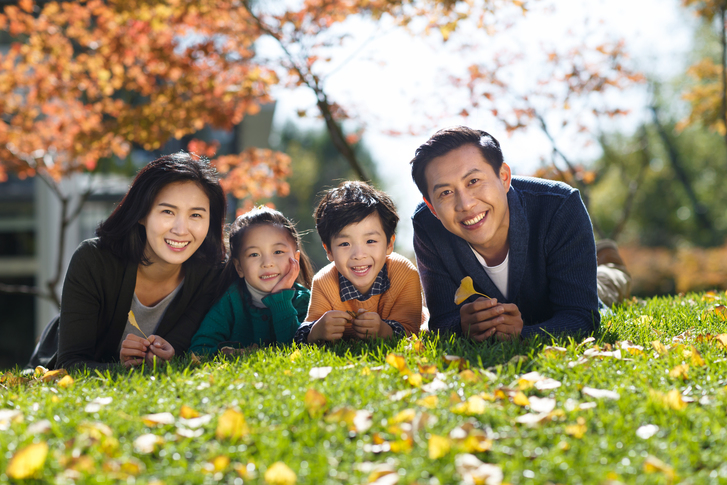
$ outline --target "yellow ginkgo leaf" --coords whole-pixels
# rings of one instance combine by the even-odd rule
[[[25,479],[35,476],[42,468],[45,462],[48,452],[48,445],[44,442],[39,442],[28,445],[17,452],[11,459],[5,472],[10,479]]]
[[[456,291],[454,299],[456,305],[461,304],[471,296],[477,294],[489,299],[490,297],[482,293],[478,292],[474,289],[472,277],[467,276],[462,279],[459,287]]]
[[[689,368],[689,364],[683,364],[677,366],[669,371],[669,376],[672,378],[678,378],[687,379],[689,378],[688,373]]]
[[[416,404],[430,409],[434,409],[437,407],[438,403],[438,397],[435,395],[430,395],[428,396],[420,399],[416,401]]]
[[[692,366],[696,367],[700,367],[705,365],[706,363],[694,346],[692,346],[690,359]]]
[[[130,310],[128,316],[128,320],[131,325],[141,332],[141,334],[145,337],[143,338],[149,339],[146,335],[141,329],[138,324],[135,318],[135,316],[132,310]]]
[[[530,404],[530,402],[528,398],[523,392],[519,391],[513,396],[512,402],[517,405],[520,406],[526,406]]]
[[[654,349],[660,355],[665,355],[668,353],[668,349],[661,342],[657,340],[651,342],[651,344]]]
[[[407,376],[407,380],[410,385],[414,387],[421,387],[422,383],[422,375],[418,373],[412,373]]]
[[[585,419],[582,417],[577,418],[577,424],[573,425],[569,425],[565,427],[565,433],[575,438],[580,439],[583,437],[587,430]]]
[[[327,404],[327,400],[325,396],[321,393],[314,389],[310,388],[307,391],[304,397],[304,404],[306,409],[311,417],[314,418],[322,413],[325,408]]]
[[[463,382],[468,383],[474,383],[480,381],[479,376],[469,369],[466,369],[459,373],[460,378]]]
[[[646,473],[660,473],[664,474],[667,478],[669,483],[672,483],[676,479],[676,474],[674,468],[654,456],[648,455],[644,462],[643,468]]]
[[[198,418],[201,415],[196,410],[186,405],[182,405],[180,409],[180,413],[179,413],[181,418],[188,419]]]
[[[449,453],[451,446],[451,442],[449,438],[437,435],[432,434],[429,439],[428,446],[428,454],[430,459],[434,460],[445,456]]]
[[[230,462],[230,458],[224,455],[219,455],[212,460],[212,464],[214,468],[215,472],[221,472],[225,470],[229,466]]]
[[[297,349],[291,353],[289,357],[290,361],[293,362],[302,356],[302,354],[299,349]]]
[[[276,462],[267,469],[264,476],[265,482],[271,485],[293,485],[296,483],[297,479],[295,472],[282,462]]]
[[[69,375],[65,375],[64,377],[59,380],[57,385],[60,387],[65,388],[71,387],[74,383],[75,382],[73,378]]]
[[[457,404],[452,407],[451,411],[456,414],[471,415],[478,415],[483,414],[486,410],[487,402],[479,396],[471,396],[464,402]]]
[[[386,358],[386,362],[390,365],[396,369],[401,373],[408,373],[409,370],[406,364],[405,357],[401,355],[393,353],[389,353]]]
[[[228,409],[219,417],[216,433],[217,440],[224,439],[230,439],[231,441],[235,441],[250,433],[244,417],[242,413],[233,409]]]
[[[46,382],[50,382],[59,380],[68,374],[65,369],[57,369],[55,370],[50,370],[44,373],[42,377],[41,376],[41,381]]]

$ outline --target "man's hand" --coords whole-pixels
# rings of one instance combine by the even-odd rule
[[[126,338],[122,343],[120,353],[120,362],[126,367],[141,365],[144,361],[147,355],[147,351],[151,343],[149,340],[129,333]]]
[[[308,341],[310,343],[322,340],[329,341],[335,341],[341,339],[345,330],[345,326],[352,318],[346,311],[331,310],[326,313],[314,323],[308,336]]]
[[[271,293],[277,293],[285,289],[291,289],[299,274],[300,270],[300,266],[298,260],[300,256],[300,251],[295,252],[295,258],[290,256],[289,261],[290,264],[288,272],[278,281],[276,285],[272,288]]]
[[[175,355],[175,351],[172,345],[170,344],[164,339],[156,335],[150,335],[148,339],[151,345],[148,347],[148,351],[145,358],[148,365],[153,365],[154,359],[159,359],[163,361],[169,361]]]
[[[523,324],[520,312],[516,305],[511,303],[499,304],[496,299],[479,298],[473,302],[461,306],[460,311],[462,334],[471,338],[476,341],[481,342],[497,334],[499,339],[506,340],[514,337],[520,334]]]
[[[381,319],[378,313],[374,312],[366,312],[363,310],[359,310],[359,312],[352,322],[354,331],[359,339],[376,338],[378,337],[385,338],[389,337],[393,335],[393,331],[389,325]]]

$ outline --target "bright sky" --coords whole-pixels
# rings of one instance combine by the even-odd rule
[[[361,118],[366,125],[364,141],[376,161],[387,191],[391,194],[398,206],[401,222],[398,229],[397,251],[411,253],[411,214],[421,198],[411,179],[408,164],[417,146],[436,130],[432,127],[415,136],[390,136],[385,130],[408,131],[409,127],[429,123],[427,116],[438,118],[468,103],[451,88],[450,75],[464,75],[469,64],[489,61],[494,53],[504,49],[525,53],[528,61],[512,71],[509,78],[514,92],[526,90],[537,76],[538,68],[544,62],[538,55],[541,45],[563,48],[584,41],[596,45],[604,40],[624,39],[635,67],[651,77],[663,80],[683,72],[693,30],[693,15],[680,7],[679,0],[540,0],[531,3],[532,9],[524,18],[519,12],[511,11],[498,21],[497,28],[511,22],[512,26],[494,36],[487,36],[481,30],[469,29],[460,35],[454,34],[446,44],[440,38],[424,39],[388,26],[376,28],[372,23],[354,19],[344,24],[351,37],[341,48],[333,52],[332,73],[326,79],[326,89],[330,97]],[[485,113],[472,113],[468,120],[453,115],[434,122],[437,128],[458,124],[465,124],[488,131],[500,141],[505,158],[515,174],[530,175],[540,164],[543,157],[550,159],[551,145],[539,130],[534,128],[509,137],[503,127]],[[279,92],[275,123],[279,127],[289,119],[300,122],[295,113],[302,108],[314,113],[314,99],[309,90]],[[632,130],[643,116],[648,97],[645,87],[619,94],[616,101],[631,109],[631,114],[612,125],[600,125],[604,129]],[[599,156],[598,148],[568,130],[556,133],[558,147],[576,162],[587,162]],[[478,49],[466,49],[466,42],[477,43]]]

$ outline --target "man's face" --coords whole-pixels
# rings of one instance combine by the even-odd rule
[[[425,201],[434,215],[441,221],[445,228],[466,241],[487,260],[488,264],[499,264],[505,256],[508,249],[509,213],[507,194],[510,188],[511,174],[509,166],[503,163],[498,175],[474,145],[465,145],[433,160],[429,163],[424,172],[430,201]]]

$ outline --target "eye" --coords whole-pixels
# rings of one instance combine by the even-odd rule
[[[343,242],[337,245],[340,247],[346,247],[350,245],[348,242]]]
[[[165,209],[161,211],[163,212],[161,213],[166,214],[173,215],[173,212],[169,209]]]
[[[451,190],[447,189],[448,190],[443,190],[443,191],[439,193],[438,197],[441,198],[445,197],[446,196],[451,194],[452,192]]]
[[[274,254],[285,254],[285,251],[281,250],[276,250]]]
[[[191,215],[193,216],[191,217],[196,218],[203,218],[203,215],[198,213],[195,213]]]
[[[248,258],[257,257],[259,256],[259,253],[255,252],[252,252],[247,255]]]
[[[476,178],[474,178],[469,181],[468,185],[472,185],[478,182],[479,182],[480,179]]]
[[[377,241],[373,239],[369,239],[368,241],[367,239],[367,244],[373,244],[377,243]]]

